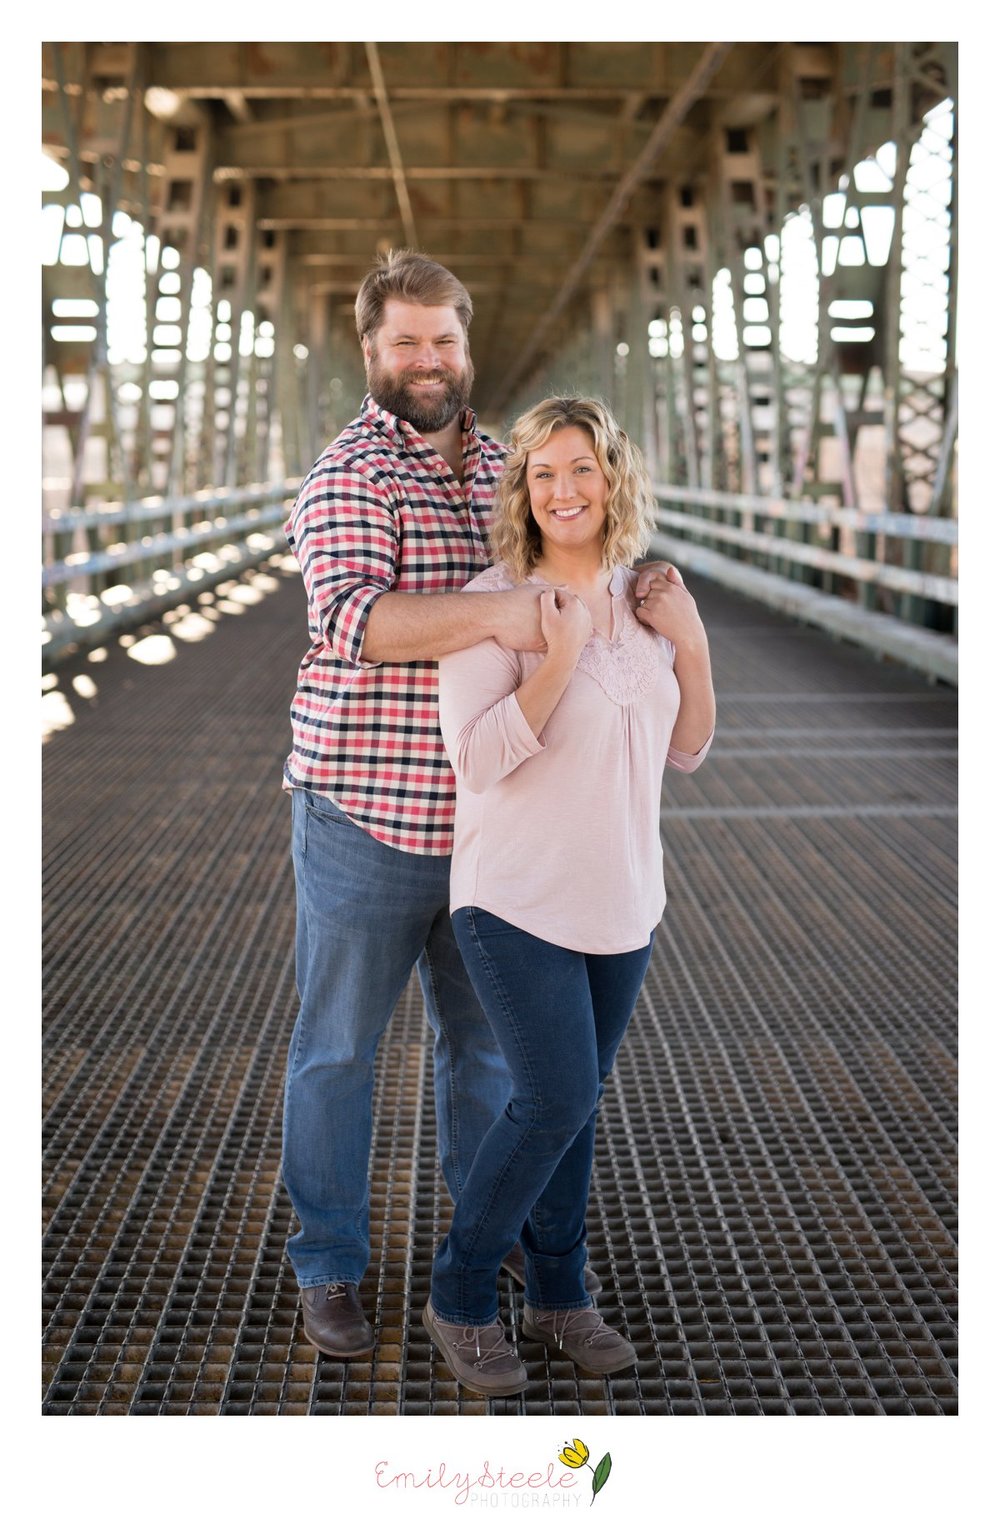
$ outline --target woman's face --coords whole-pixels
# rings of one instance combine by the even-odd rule
[[[568,426],[553,432],[544,444],[527,454],[526,479],[531,514],[541,533],[543,548],[574,552],[603,547],[609,484],[601,469],[589,433],[580,427]]]

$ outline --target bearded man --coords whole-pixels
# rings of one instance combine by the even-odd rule
[[[486,594],[459,591],[488,563],[487,528],[504,449],[479,431],[468,404],[474,375],[467,342],[472,300],[452,272],[422,255],[399,250],[382,259],[361,284],[355,311],[369,389],[359,414],[325,450],[304,481],[285,530],[307,586],[311,642],[300,667],[292,709],[293,747],[285,765],[284,785],[292,794],[292,847],[297,897],[296,970],[300,1009],[288,1050],[282,1174],[301,1226],[287,1245],[301,1291],[306,1335],[315,1346],[339,1359],[366,1356],[375,1342],[357,1290],[369,1262],[369,1165],[376,1047],[415,965],[434,1035],[434,1075],[439,1157],[447,1188],[456,1199],[480,1141],[509,1098],[508,1072],[465,972],[448,917],[455,781],[438,728],[436,657],[493,637],[520,650],[542,649],[537,586]],[[523,1282],[523,1256],[517,1246],[507,1266]]]

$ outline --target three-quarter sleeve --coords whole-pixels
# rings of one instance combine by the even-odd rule
[[[685,773],[694,773],[705,759],[713,741],[715,732],[714,727],[708,738],[696,754],[686,753],[672,746],[668,747],[667,760],[668,766]]]
[[[377,485],[359,472],[342,469],[323,469],[319,464],[304,482],[286,527],[286,534],[300,566],[308,598],[310,626],[323,645],[340,660],[359,668],[378,664],[363,661],[361,655],[368,615],[375,601],[396,583],[399,550],[398,523],[390,502]]]
[[[471,793],[480,794],[518,767],[521,763],[545,749],[528,724],[514,694],[522,681],[518,656],[491,639],[442,657],[439,663],[439,718],[446,751],[458,779]]]

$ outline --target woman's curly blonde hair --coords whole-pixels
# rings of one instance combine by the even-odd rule
[[[519,581],[525,579],[542,554],[542,535],[531,513],[527,480],[527,460],[529,453],[542,447],[553,433],[568,427],[580,427],[591,439],[596,457],[609,487],[602,563],[607,567],[629,566],[645,552],[655,525],[653,491],[642,455],[618,424],[605,404],[599,399],[570,396],[545,398],[517,419],[510,432],[510,449],[500,481],[490,537],[493,560],[504,562]]]

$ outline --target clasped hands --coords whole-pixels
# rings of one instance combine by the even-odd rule
[[[592,620],[586,604],[567,588],[539,588],[537,584],[518,588],[501,595],[507,607],[509,626],[500,638],[515,649],[543,651],[551,650],[554,644],[558,650],[578,654],[592,634]],[[637,618],[680,648],[696,646],[705,642],[706,638],[695,600],[685,587],[681,574],[671,563],[657,562],[640,569],[635,588]]]
[[[655,563],[640,570],[635,589],[637,619],[673,643],[675,647],[687,647],[705,640],[705,633],[695,600],[685,587],[682,576],[676,567],[669,563]]]
[[[592,634],[592,620],[590,611],[585,602],[567,587],[547,587],[541,595],[539,604],[542,634],[549,654],[564,654],[576,658]]]

